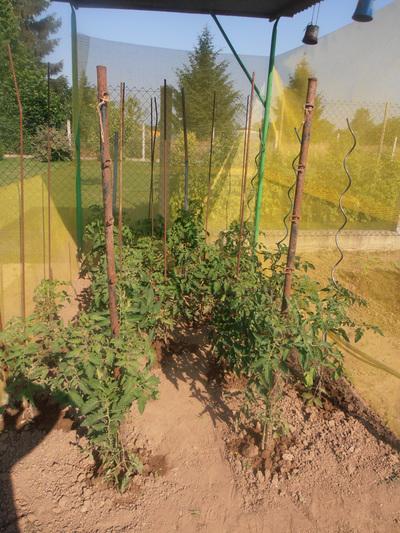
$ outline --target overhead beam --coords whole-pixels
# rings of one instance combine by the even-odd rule
[[[103,8],[160,11],[199,14],[210,14],[247,17],[263,18],[274,20],[281,16],[291,17],[313,5],[318,3],[319,0],[71,0],[59,0],[70,3],[76,8]]]

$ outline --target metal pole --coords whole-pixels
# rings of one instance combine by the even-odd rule
[[[98,110],[99,108],[100,130],[100,142],[101,162],[104,217],[107,267],[109,306],[111,328],[113,336],[118,336],[120,329],[117,307],[116,286],[115,256],[113,230],[114,225],[112,199],[112,184],[111,161],[109,134],[109,127],[108,106],[109,96],[107,90],[107,71],[105,66],[97,66]]]
[[[143,121],[142,126],[142,160],[144,163],[145,159],[145,124]]]
[[[112,188],[113,192],[113,213],[115,218],[116,206],[116,202],[118,178],[118,166],[119,160],[118,162],[119,152],[119,132],[115,130],[113,137],[113,148],[114,152],[113,167],[113,184]]]
[[[46,241],[46,223],[45,204],[45,200],[44,179],[41,179],[41,203],[42,225],[42,252],[43,274],[43,279],[46,279],[46,258],[47,254]],[[49,63],[47,63],[47,115],[46,119],[47,125],[47,130],[46,134],[47,138],[47,147],[46,151],[47,167],[47,181],[49,181],[49,164],[51,151],[50,146],[50,119],[49,96]]]
[[[395,156],[397,145],[398,138],[399,137],[395,136],[392,149],[391,160],[393,160]]]
[[[168,183],[167,174],[167,86],[166,79],[164,79],[163,94],[163,204],[164,226],[163,237],[164,259],[164,279],[168,278],[167,277],[167,228],[168,206],[168,194],[167,187]]]
[[[151,134],[150,144],[151,148],[150,157],[150,183],[149,206],[149,217],[151,221],[151,232],[152,238],[154,235],[154,171],[155,149],[157,133],[158,121],[158,116],[157,101],[155,96],[154,98],[154,119],[153,116],[153,98],[151,98],[150,116],[151,116],[150,134]]]
[[[234,47],[223,28],[215,14],[211,14],[212,17],[224,38],[233,54],[235,58],[239,64],[251,84],[252,82],[252,77],[239,56]],[[265,105],[265,102],[258,87],[255,85],[254,89],[259,99],[263,106]]]
[[[379,149],[378,156],[378,164],[380,160],[382,155],[384,144],[385,135],[386,131],[388,115],[389,103],[387,102],[385,103],[384,112],[383,123]]]
[[[185,94],[183,86],[181,89],[182,109],[183,138],[184,142],[184,209],[188,210],[189,206],[188,193],[188,173],[189,169],[188,148],[187,127],[186,114]]]
[[[119,263],[120,271],[122,268],[122,260],[123,238],[123,154],[125,139],[125,84],[123,81],[120,85],[120,121],[119,144],[118,158],[119,164],[119,171],[118,175],[119,179],[118,185],[119,191],[118,222],[118,235],[119,257]]]
[[[317,87],[317,78],[309,78],[308,83],[308,87],[304,115],[304,121],[302,133],[299,161],[297,170],[295,195],[294,200],[289,243],[283,293],[282,308],[282,312],[286,312],[291,294],[292,286],[292,275],[294,270],[294,266],[297,244],[299,223],[301,214],[301,208],[303,196],[305,176],[310,142],[312,120]]]
[[[266,154],[269,126],[270,112],[272,97],[272,90],[273,74],[275,62],[277,31],[279,21],[279,17],[274,24],[272,33],[268,71],[266,95],[262,128],[261,137],[260,156],[258,176],[258,184],[256,200],[254,230],[254,241],[256,246],[258,241],[262,202],[263,188]]]
[[[208,228],[209,208],[210,204],[211,188],[211,178],[213,155],[213,149],[215,130],[215,122],[216,100],[216,91],[214,90],[213,99],[211,130],[210,148],[209,157],[208,182],[207,195],[206,207],[205,224],[205,230],[207,234]]]
[[[8,56],[10,68],[13,79],[19,114],[19,143],[20,175],[20,187],[19,210],[20,249],[21,286],[21,315],[24,320],[26,316],[26,290],[25,267],[25,231],[24,182],[24,177],[25,173],[24,166],[24,146],[23,123],[23,110],[20,95],[19,87],[15,70],[11,48],[9,43],[7,43]]]
[[[52,265],[52,243],[51,220],[51,184],[52,186],[51,177],[51,140],[50,129],[51,113],[50,102],[51,104],[50,96],[51,98],[50,89],[50,63],[48,63],[47,76],[47,111],[48,115],[47,134],[47,191],[47,198],[48,232],[48,253],[49,275],[49,279],[52,280],[53,278]]]
[[[76,167],[75,172],[75,185],[76,207],[76,229],[78,250],[82,250],[83,240],[83,221],[82,200],[81,177],[81,156],[80,133],[80,118],[79,89],[78,85],[79,81],[78,74],[77,32],[76,13],[71,4],[71,31],[72,65],[72,97],[73,119],[73,123],[75,150]]]
[[[237,273],[239,276],[240,268],[240,263],[244,223],[244,209],[246,193],[246,189],[248,169],[248,165],[250,146],[250,142],[252,119],[252,113],[254,94],[254,86],[255,75],[253,72],[250,99],[248,102],[248,107],[246,115],[246,133],[245,140],[246,138],[244,157],[244,164],[241,188],[240,211],[240,223],[239,240],[237,262]]]

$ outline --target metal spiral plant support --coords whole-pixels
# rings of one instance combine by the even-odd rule
[[[255,188],[256,190],[255,180],[257,179],[258,175],[259,161],[261,153],[261,146],[260,148],[256,155],[254,159],[256,170],[254,174],[250,180],[250,186],[249,188],[250,192],[248,196],[246,201],[248,209],[249,214],[251,213],[250,206],[251,203],[255,196]],[[259,129],[259,140],[261,140],[261,132]],[[249,221],[249,215],[246,220],[245,219],[246,225]]]
[[[331,273],[331,278],[336,289],[340,289],[335,278],[335,271],[344,258],[344,255],[339,243],[339,236],[342,231],[345,227],[347,225],[348,219],[346,212],[343,206],[343,198],[352,185],[352,178],[349,171],[347,167],[347,159],[352,153],[355,149],[357,145],[357,140],[354,132],[351,126],[348,117],[346,120],[348,129],[352,135],[353,143],[350,149],[346,154],[343,160],[343,167],[348,179],[348,182],[345,188],[342,192],[339,199],[339,208],[342,214],[344,219],[343,223],[337,231],[335,235],[335,239],[336,247],[340,254],[340,258],[339,259],[332,268]]]
[[[300,149],[298,153],[294,158],[291,165],[295,176],[295,180],[292,185],[288,189],[287,194],[290,204],[289,210],[288,211],[283,219],[283,221],[285,228],[285,234],[283,238],[275,244],[278,248],[287,238],[289,234],[289,228],[287,224],[287,221],[291,214],[293,209],[293,202],[292,193],[296,185],[297,169],[296,165],[300,157]],[[301,141],[301,138],[297,128],[293,128],[300,145]]]

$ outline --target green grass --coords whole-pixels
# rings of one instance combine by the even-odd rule
[[[394,230],[397,223],[399,190],[400,186],[398,170],[400,166],[398,162],[383,161],[378,169],[371,154],[360,151],[352,160],[353,185],[343,201],[350,219],[346,229]],[[338,209],[338,198],[347,181],[339,155],[327,153],[323,146],[314,145],[307,172],[301,229],[337,229],[344,219]],[[274,152],[271,147],[267,165],[261,226],[272,230],[284,228],[282,220],[288,210],[287,188],[294,180],[289,152],[295,152],[296,146],[290,146],[281,154]],[[212,229],[219,230],[225,227],[239,215],[239,206],[242,150],[240,145],[227,169],[218,176],[218,169],[213,169],[213,195],[211,200]],[[150,178],[150,162],[125,160],[123,175],[123,205],[126,219],[136,220],[147,216]],[[76,204],[75,189],[75,162],[53,162],[51,166],[52,199],[71,234],[75,231]],[[90,218],[90,206],[102,204],[101,172],[99,160],[83,160],[81,164],[82,188],[82,201],[84,224]],[[0,160],[0,187],[19,180],[19,158]],[[47,183],[47,164],[31,159],[25,159],[25,177],[41,176],[45,184]],[[183,173],[178,165],[174,171],[176,176],[171,178],[170,192],[177,189],[175,183],[183,184]],[[195,174],[197,179],[206,179],[208,161],[204,161],[204,171],[189,167],[189,178]],[[156,213],[158,206],[158,186],[160,166],[158,162],[155,166],[155,191]],[[256,154],[256,143],[253,143],[249,173],[249,182],[255,171],[253,160]]]
[[[130,217],[141,218],[147,213],[148,205],[150,177],[150,163],[138,161],[125,161],[123,173],[123,203],[124,209]],[[76,204],[75,181],[75,162],[51,162],[51,194],[54,204],[59,211],[67,227],[71,229],[76,225],[74,220]],[[90,206],[102,204],[101,170],[99,161],[94,160],[82,160],[81,165],[82,187],[82,202],[84,221],[88,218]],[[0,187],[19,182],[19,158],[11,158],[0,161]],[[47,187],[47,163],[42,163],[33,159],[24,159],[25,180],[35,176],[41,176]],[[155,165],[155,182],[158,181],[159,166]],[[18,211],[18,204],[14,208]]]

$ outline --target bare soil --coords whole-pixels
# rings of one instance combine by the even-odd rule
[[[160,377],[160,399],[150,403],[142,416],[132,409],[122,428],[125,443],[139,450],[145,463],[144,473],[136,478],[128,491],[121,496],[93,475],[93,460],[84,450],[85,439],[77,436],[70,423],[54,406],[47,406],[32,424],[25,425],[16,417],[7,419],[7,430],[0,434],[0,484],[1,496],[0,531],[9,533],[102,532],[169,533],[173,531],[219,533],[315,533],[394,533],[400,531],[400,457],[395,439],[390,446],[372,427],[368,428],[356,402],[344,409],[326,401],[323,407],[305,406],[294,389],[287,386],[281,402],[282,416],[291,431],[278,441],[268,440],[265,452],[260,449],[259,428],[255,427],[246,432],[235,424],[242,387],[241,383],[231,379],[222,381],[215,367],[206,341],[201,334],[191,332],[164,351],[160,366],[155,372]]]

